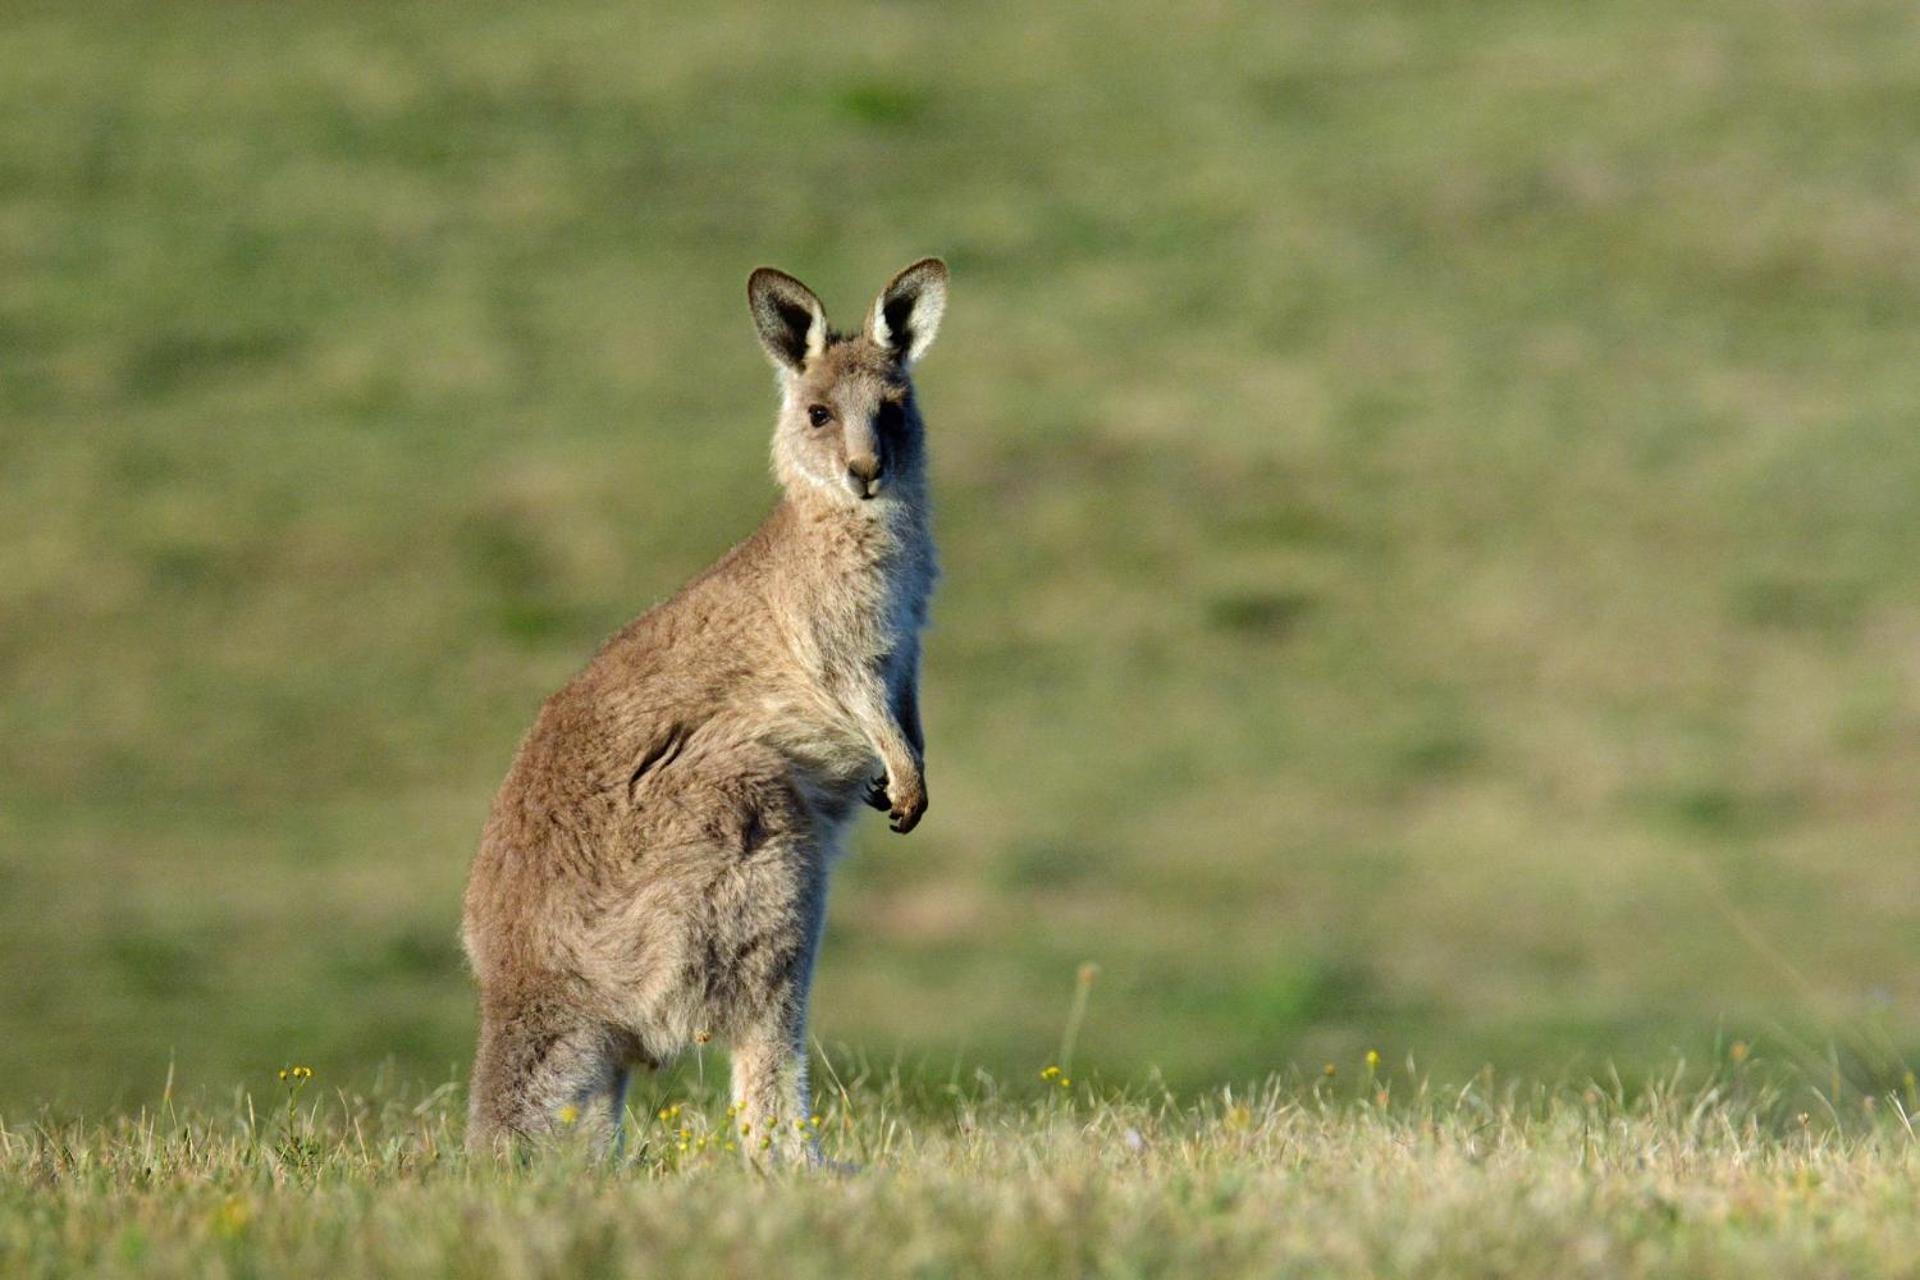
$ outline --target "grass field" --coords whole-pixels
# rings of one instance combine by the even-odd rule
[[[953,308],[922,374],[947,575],[927,653],[931,815],[910,839],[866,829],[838,884],[816,1002],[819,1036],[918,1081],[986,1070],[1035,1090],[1083,961],[1101,966],[1079,1050],[1085,1076],[1183,1097],[1378,1049],[1460,1083],[1485,1064],[1546,1081],[1618,1071],[1630,1087],[1739,1038],[1859,1096],[1887,1097],[1920,1054],[1920,785],[1920,11],[1898,2],[1117,5],[1097,22],[1075,7],[822,4],[798,22],[746,5],[174,3],[10,5],[0,31],[0,1095],[14,1169],[71,1168],[41,1190],[8,1183],[14,1237],[175,1262],[204,1247],[292,1258],[280,1181],[315,1199],[369,1272],[417,1209],[439,1255],[476,1203],[537,1218],[555,1184],[472,1184],[435,1166],[440,1108],[364,1156],[329,1119],[313,1171],[280,1174],[219,1115],[154,1131],[156,1173],[128,1113],[161,1091],[266,1090],[289,1059],[350,1090],[464,1071],[473,1018],[455,939],[458,891],[489,795],[536,706],[610,631],[745,533],[773,499],[764,457],[772,394],[741,297],[748,269],[769,260],[807,278],[844,320],[916,253],[953,263]],[[1448,1102],[1433,1122],[1269,1108],[1239,1137],[1193,1111],[1163,1112],[1144,1166],[1111,1143],[1126,1109],[1022,1128],[1018,1101],[909,1132],[894,1174],[851,1184],[883,1224],[923,1194],[954,1210],[951,1245],[1010,1269],[1026,1249],[1094,1248],[1074,1224],[1120,1224],[1128,1257],[1150,1260],[1149,1185],[1222,1207],[1221,1233],[1165,1246],[1355,1269],[1420,1261],[1377,1252],[1402,1209],[1468,1224],[1542,1207],[1541,1255],[1605,1270],[1785,1260],[1818,1271],[1834,1246],[1913,1245],[1887,1198],[1913,1192],[1913,1156],[1890,1132],[1810,1144],[1656,1115],[1599,1126],[1587,1165],[1579,1106],[1499,1119],[1483,1166],[1469,1113]],[[835,1190],[805,1189],[759,1227],[739,1215],[779,1194],[729,1174],[662,1188],[594,1187],[564,1226],[475,1248],[590,1251],[661,1232],[762,1258],[825,1221]],[[106,1126],[58,1141],[23,1128],[46,1102]],[[228,1194],[252,1207],[243,1242],[203,1241]],[[1407,1162],[1422,1151],[1462,1178],[1425,1198]],[[1013,1169],[1008,1188],[972,1190],[967,1169]],[[1316,1244],[1310,1224],[1346,1214],[1351,1235]],[[826,1260],[878,1246],[829,1231]],[[150,1246],[98,1227],[124,1209]],[[1562,1194],[1605,1224],[1582,1235]]]
[[[1404,1069],[1357,1064],[1352,1075],[1214,1095],[1184,1104],[1152,1094],[1101,1100],[1077,1085],[1039,1103],[1011,1103],[980,1082],[915,1106],[888,1082],[852,1080],[821,1106],[825,1150],[859,1170],[839,1176],[747,1171],[719,1102],[705,1091],[659,1099],[636,1120],[626,1158],[611,1168],[563,1149],[521,1171],[469,1167],[460,1155],[457,1107],[449,1092],[331,1096],[318,1077],[293,1095],[207,1109],[161,1107],[106,1123],[0,1131],[0,1265],[9,1277],[326,1275],[334,1277],[663,1275],[1149,1276],[1700,1277],[1912,1275],[1920,1247],[1920,1151],[1896,1098],[1875,1114],[1800,1114],[1737,1067],[1695,1087],[1649,1087],[1630,1100],[1606,1086],[1541,1090],[1482,1078],[1439,1097]]]

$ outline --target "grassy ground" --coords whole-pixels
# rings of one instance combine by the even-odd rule
[[[854,1081],[822,1103],[819,1127],[828,1155],[861,1168],[846,1174],[747,1171],[719,1104],[705,1093],[648,1100],[622,1163],[611,1168],[564,1149],[520,1172],[466,1165],[448,1092],[329,1096],[320,1078],[289,1096],[205,1109],[172,1106],[102,1125],[50,1124],[0,1130],[0,1267],[9,1276],[578,1276],[582,1275],[1263,1276],[1855,1277],[1913,1275],[1920,1250],[1920,1153],[1897,1096],[1871,1112],[1803,1114],[1737,1067],[1699,1085],[1651,1088],[1629,1103],[1607,1086],[1532,1091],[1485,1078],[1440,1096],[1390,1065],[1183,1104],[1153,1095],[1101,1100],[1077,1084],[1036,1105],[1001,1100],[989,1083],[909,1101],[896,1087]]]
[[[769,381],[740,297],[748,268],[769,260],[802,274],[844,318],[915,253],[946,253],[957,279],[946,332],[923,369],[948,578],[928,651],[931,817],[906,841],[867,829],[838,887],[817,1002],[821,1036],[935,1080],[973,1062],[1024,1080],[1044,1061],[1081,961],[1102,966],[1080,1054],[1107,1079],[1199,1089],[1378,1047],[1465,1080],[1485,1061],[1550,1079],[1616,1062],[1630,1080],[1721,1039],[1836,1045],[1853,1088],[1891,1087],[1920,1046],[1920,971],[1913,964],[1920,765],[1920,13],[1904,2],[1329,4],[1071,7],[825,3],[800,22],[746,4],[254,4],[11,5],[0,39],[0,1108],[152,1102],[173,1061],[184,1087],[257,1086],[290,1057],[361,1086],[384,1060],[403,1078],[445,1080],[468,1054],[473,1021],[454,939],[457,893],[488,797],[534,708],[608,632],[742,535],[768,505]],[[1329,1208],[1348,1194],[1304,1171],[1283,1140],[1261,1173]],[[1034,1178],[1065,1129],[980,1140]],[[1394,1186],[1398,1129],[1357,1132],[1368,1188]],[[1779,1208],[1785,1237],[1804,1240],[1831,1184]],[[1127,1213],[1145,1182],[1117,1171],[1087,1211]],[[1781,1151],[1759,1162],[1765,1188],[1816,1158]],[[1560,1137],[1511,1157],[1545,1179]],[[465,1187],[412,1190],[457,1219]],[[1621,1155],[1619,1213],[1646,1214]],[[1256,1247],[1304,1248],[1281,1217]],[[747,1184],[694,1182],[688,1205]]]

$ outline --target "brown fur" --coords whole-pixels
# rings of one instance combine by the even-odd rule
[[[856,337],[833,335],[816,298],[793,278],[762,268],[748,285],[755,325],[780,374],[782,400],[773,449],[784,498],[754,533],[671,598],[627,625],[539,712],[493,804],[465,895],[464,940],[480,988],[481,1036],[471,1084],[470,1145],[478,1151],[564,1124],[615,1135],[628,1066],[658,1064],[708,1036],[731,1042],[734,1095],[753,1150],[811,1154],[792,1124],[808,1115],[805,1057],[807,999],[829,877],[842,832],[863,801],[889,811],[895,831],[909,831],[925,811],[924,748],[917,703],[919,636],[936,571],[926,501],[924,434],[908,372],[936,329],[945,297],[946,268],[928,259],[894,277]]]

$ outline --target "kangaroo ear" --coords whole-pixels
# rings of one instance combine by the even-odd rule
[[[748,277],[748,301],[760,341],[777,368],[797,371],[826,348],[828,326],[823,306],[813,292],[796,278],[770,267],[759,267]]]
[[[874,302],[868,320],[868,336],[877,345],[894,352],[902,362],[910,364],[918,360],[936,336],[945,309],[949,275],[947,266],[941,259],[929,257],[914,263],[896,274]]]

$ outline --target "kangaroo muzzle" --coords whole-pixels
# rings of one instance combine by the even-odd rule
[[[847,463],[849,481],[855,495],[864,500],[876,496],[880,490],[883,473],[883,463],[876,453],[862,453],[849,456]]]

